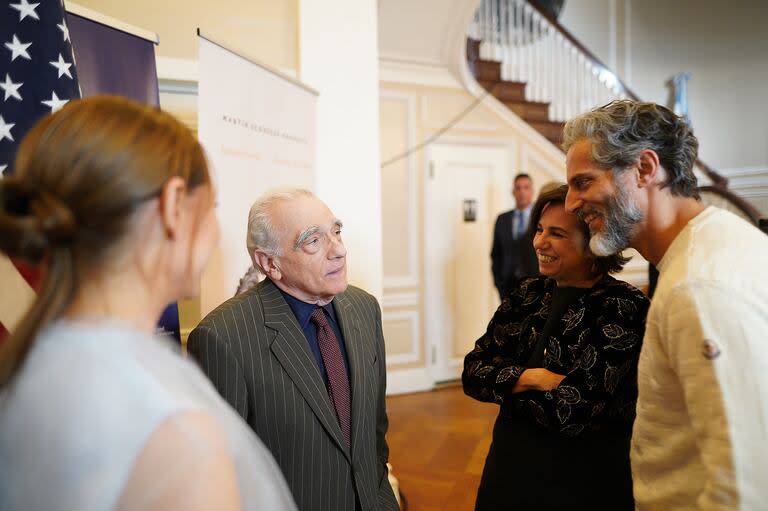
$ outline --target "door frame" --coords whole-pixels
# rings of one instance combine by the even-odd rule
[[[489,217],[495,219],[498,214],[511,208],[514,204],[510,192],[511,180],[515,173],[513,162],[515,162],[513,148],[503,143],[474,143],[469,141],[452,139],[430,145],[424,153],[425,162],[423,174],[424,183],[423,192],[424,215],[423,219],[424,289],[424,351],[428,372],[433,382],[438,383],[460,378],[464,358],[446,355],[444,340],[438,338],[436,323],[443,318],[433,307],[439,302],[434,277],[430,272],[431,256],[430,246],[431,218],[429,208],[432,202],[431,174],[436,171],[434,162],[440,159],[438,154],[453,151],[465,151],[468,156],[465,160],[468,165],[476,165],[492,160],[487,157],[480,157],[483,151],[497,152],[496,157],[501,157],[502,165],[494,170],[492,181],[496,188],[488,213]],[[451,372],[448,378],[445,372],[446,366]],[[491,246],[487,250],[489,260]]]

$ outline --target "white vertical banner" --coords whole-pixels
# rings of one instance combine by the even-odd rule
[[[317,93],[294,80],[252,60],[243,57],[200,35],[199,43],[198,136],[207,153],[217,189],[217,212],[221,228],[221,242],[203,276],[201,294],[201,312],[203,316],[234,294],[239,280],[252,263],[246,248],[247,217],[251,205],[260,194],[276,186],[290,185],[313,189],[315,181],[315,142]]]

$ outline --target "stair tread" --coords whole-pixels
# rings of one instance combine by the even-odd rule
[[[541,107],[541,108],[550,106],[550,102],[542,102],[523,100],[503,100],[502,102],[506,104],[520,105],[524,106],[528,106]]]
[[[529,122],[534,124],[539,124],[541,125],[562,127],[566,124],[565,123],[561,121],[543,120],[533,120]]]
[[[556,146],[560,146],[564,122],[548,120],[550,102],[530,101],[525,98],[526,83],[517,81],[501,80],[501,62],[479,59],[479,42],[468,38],[467,45],[467,59],[470,69],[478,82],[483,88],[491,92],[493,96],[521,118]]]

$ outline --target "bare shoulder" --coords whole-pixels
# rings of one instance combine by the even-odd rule
[[[214,505],[218,509],[240,509],[240,504],[236,470],[223,429],[215,418],[201,411],[186,411],[171,415],[152,432],[138,455],[118,503],[117,509],[207,509]]]

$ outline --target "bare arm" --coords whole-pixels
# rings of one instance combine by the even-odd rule
[[[154,430],[139,454],[116,507],[120,511],[138,510],[155,511],[173,510],[200,511],[212,509],[231,511],[242,509],[235,468],[222,430],[213,417],[202,412],[185,412],[170,417]]]

